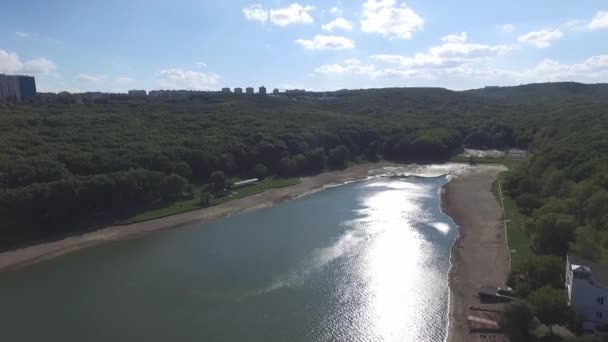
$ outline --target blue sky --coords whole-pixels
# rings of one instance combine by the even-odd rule
[[[550,81],[608,82],[608,2],[596,0],[572,1],[559,0],[511,1],[380,0],[280,1],[276,0],[230,1],[190,0],[173,1],[137,0],[125,1],[35,0],[9,1],[3,3],[0,13],[0,73],[26,73],[35,75],[41,91],[125,91],[129,89],[218,89],[224,86],[234,87],[303,88],[314,90],[403,86],[437,86],[456,89]]]

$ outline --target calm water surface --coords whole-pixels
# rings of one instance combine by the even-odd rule
[[[447,330],[449,253],[458,231],[449,217],[440,212],[439,188],[447,181],[444,176],[433,178],[378,179],[339,186],[270,208],[228,218],[215,223],[164,232],[136,240],[116,242],[85,250],[17,271],[0,274],[0,341],[381,341],[443,341]]]

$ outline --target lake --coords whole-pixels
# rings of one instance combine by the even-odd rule
[[[379,178],[333,187],[276,206],[226,218],[211,224],[193,225],[132,240],[114,242],[87,249],[15,271],[0,274],[0,341],[381,341],[444,341],[447,332],[449,295],[448,282],[450,250],[458,233],[453,221],[441,212],[439,190],[447,181],[446,176],[432,177]]]

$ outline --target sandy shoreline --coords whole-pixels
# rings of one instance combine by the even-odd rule
[[[148,221],[126,225],[110,226],[92,232],[55,241],[35,245],[15,250],[0,253],[0,271],[5,271],[49,259],[84,248],[110,241],[140,237],[150,233],[173,228],[193,223],[205,223],[231,215],[266,207],[319,190],[326,186],[362,179],[381,171],[387,167],[409,167],[405,165],[400,165],[388,162],[380,162],[355,165],[345,170],[328,172],[310,177],[303,177],[301,183],[288,187],[268,190],[248,197],[234,200],[215,206]]]
[[[452,248],[449,278],[450,293],[448,342],[483,341],[480,334],[469,334],[467,319],[469,314],[490,319],[494,319],[492,311],[471,311],[471,307],[480,307],[486,310],[500,309],[501,304],[481,304],[477,296],[477,291],[483,285],[504,286],[509,272],[508,251],[502,219],[502,208],[490,189],[499,172],[507,170],[503,165],[480,165],[456,177],[444,187],[442,202],[444,212],[453,218],[459,229],[459,237]],[[496,335],[493,341],[507,341],[503,335]]]

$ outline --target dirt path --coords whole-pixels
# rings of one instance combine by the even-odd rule
[[[508,254],[502,217],[502,208],[490,189],[499,172],[507,170],[503,166],[485,165],[475,168],[464,174],[457,177],[445,187],[443,202],[445,212],[452,217],[460,229],[460,237],[453,247],[451,259],[452,265],[450,273],[450,310],[449,341],[458,342],[481,341],[488,341],[492,334],[471,334],[468,329],[467,318],[469,314],[475,315],[477,311],[472,311],[471,307],[480,307],[486,309],[500,309],[500,305],[481,304],[477,296],[477,291],[482,285],[505,286],[509,270],[508,261]],[[507,341],[502,335],[496,335],[490,340],[495,341]]]

